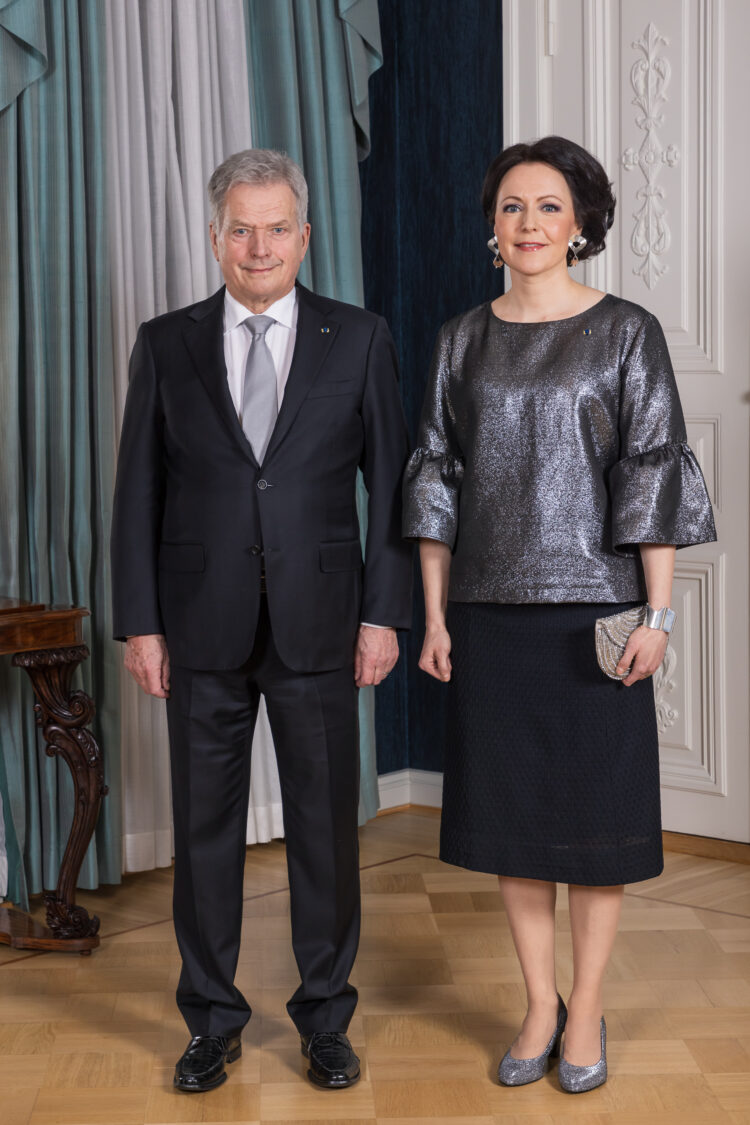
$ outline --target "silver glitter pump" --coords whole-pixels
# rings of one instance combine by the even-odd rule
[[[512,1056],[510,1048],[506,1053],[498,1066],[498,1079],[501,1084],[508,1086],[520,1086],[534,1082],[542,1078],[548,1069],[551,1060],[559,1055],[561,1038],[567,1018],[567,1009],[562,999],[558,994],[558,1017],[555,1031],[545,1050],[541,1055],[528,1059],[517,1059]]]

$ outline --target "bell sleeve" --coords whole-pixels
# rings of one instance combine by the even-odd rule
[[[701,469],[687,442],[684,419],[666,341],[659,322],[649,314],[645,318],[634,339],[622,370],[619,428],[621,458],[612,467],[609,474],[609,486],[612,508],[612,545],[616,555],[635,555],[639,543],[671,544],[679,547],[714,541],[716,537],[712,508]]]
[[[443,328],[437,337],[420,424],[418,443],[406,466],[403,489],[403,534],[405,538],[429,538],[444,542],[453,550],[457,534],[459,497],[465,465],[455,435],[455,413],[449,394],[451,339]]]

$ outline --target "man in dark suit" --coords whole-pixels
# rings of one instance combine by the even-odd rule
[[[174,919],[183,965],[176,999],[193,1038],[176,1066],[175,1087],[188,1091],[210,1090],[226,1079],[225,1066],[241,1054],[240,1034],[251,1010],[234,983],[240,940],[251,739],[261,693],[265,696],[281,779],[291,904],[292,942],[302,981],[287,1007],[299,1031],[311,1081],[329,1088],[348,1086],[359,1078],[359,1063],[346,1035],[357,995],[348,980],[359,938],[357,687],[381,682],[399,657],[395,629],[408,627],[411,615],[411,559],[400,535],[400,481],[407,454],[406,429],[397,389],[395,348],[383,319],[355,307],[315,295],[295,282],[309,242],[307,188],[300,169],[283,153],[252,149],[225,160],[210,179],[211,243],[226,285],[210,299],[142,324],[134,347],[117,472],[112,542],[115,636],[127,641],[125,665],[146,693],[168,699],[175,841]],[[369,495],[366,551],[363,565],[355,496],[357,468],[361,468]]]

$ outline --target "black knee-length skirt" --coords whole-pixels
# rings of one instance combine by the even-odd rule
[[[606,677],[597,666],[594,641],[594,621],[634,604],[519,604],[449,603],[448,616],[453,670],[449,693],[440,856],[444,861],[478,871],[584,885],[616,885],[649,879],[663,868],[657,731],[652,679],[627,687]]]

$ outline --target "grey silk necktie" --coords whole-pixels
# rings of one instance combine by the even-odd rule
[[[252,317],[244,321],[252,336],[244,376],[242,400],[242,427],[259,464],[263,460],[278,413],[276,370],[265,337],[267,330],[276,322],[270,316],[261,315]]]

